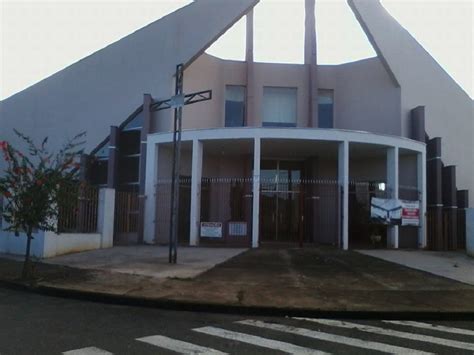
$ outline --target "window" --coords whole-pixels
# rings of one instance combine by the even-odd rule
[[[292,127],[296,126],[297,108],[297,88],[271,87],[264,87],[263,104],[263,126],[275,126]]]
[[[225,127],[240,127],[244,125],[245,107],[245,86],[227,85],[225,93]]]
[[[334,128],[333,110],[334,104],[334,99],[333,101],[334,94],[333,90],[321,89],[323,90],[318,90],[318,112],[319,128]]]

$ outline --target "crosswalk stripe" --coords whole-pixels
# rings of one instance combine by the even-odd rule
[[[113,355],[113,353],[94,347],[86,347],[84,348],[68,351],[61,353],[64,355]]]
[[[318,355],[329,354],[324,352],[300,346],[285,342],[274,340],[252,335],[208,326],[210,327],[205,327],[193,329],[194,331],[227,339],[267,348],[284,352],[291,354],[313,354]]]
[[[299,335],[325,341],[337,343],[360,348],[376,350],[383,352],[397,354],[432,354],[425,352],[383,343],[370,341],[333,334],[302,328],[278,324],[252,320],[237,321],[237,323],[247,325],[288,333]]]
[[[474,343],[470,343],[424,335],[399,331],[395,330],[372,326],[340,321],[324,319],[302,318],[294,318],[301,320],[309,321],[330,326],[359,330],[365,332],[402,338],[412,340],[431,343],[444,346],[474,351]]]
[[[155,346],[176,352],[182,354],[207,354],[226,355],[226,353],[210,348],[201,346],[194,344],[182,341],[159,335],[155,335],[135,339],[138,341],[144,342]]]
[[[439,325],[432,324],[413,321],[392,321],[384,320],[385,323],[401,325],[414,327],[418,328],[431,330],[445,332],[455,334],[474,336],[474,330],[464,329],[460,328],[456,328]]]

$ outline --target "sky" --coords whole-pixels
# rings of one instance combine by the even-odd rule
[[[191,2],[190,0],[63,0],[59,1],[29,0],[0,0],[0,101],[16,93],[142,27]],[[473,71],[474,51],[473,42],[474,0],[381,0],[382,4],[425,48],[473,99]],[[304,0],[262,0],[255,8],[255,25],[254,32],[255,60],[264,62],[303,63],[304,22]],[[318,64],[337,64],[375,56],[375,53],[346,2],[342,0],[316,0],[316,28],[318,39]],[[221,58],[243,60],[245,48],[245,18],[243,18],[206,51]]]

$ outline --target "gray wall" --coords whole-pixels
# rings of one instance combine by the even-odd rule
[[[169,97],[172,93],[172,80],[176,65],[180,63],[189,64],[233,24],[258,2],[258,0],[237,0],[217,2],[213,0],[198,0],[110,45],[0,103],[0,113],[1,121],[0,140],[6,139],[15,141],[11,129],[16,128],[39,139],[49,135],[54,149],[66,138],[86,129],[88,136],[87,148],[92,149],[109,134],[109,125],[118,125],[143,102],[143,93],[150,93],[156,98]],[[192,31],[187,27],[192,23]]]

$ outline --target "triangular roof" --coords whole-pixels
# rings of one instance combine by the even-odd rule
[[[29,135],[36,137],[50,136],[54,142],[61,143],[64,136],[72,136],[81,131],[87,130],[87,150],[91,149],[107,136],[111,125],[118,125],[143,102],[143,93],[150,93],[156,98],[168,97],[172,92],[172,80],[177,64],[182,63],[188,65],[208,48],[222,34],[257,4],[258,0],[198,0],[162,18],[81,60],[32,86],[0,102],[0,140],[7,139],[12,140],[12,129],[16,128]]]

